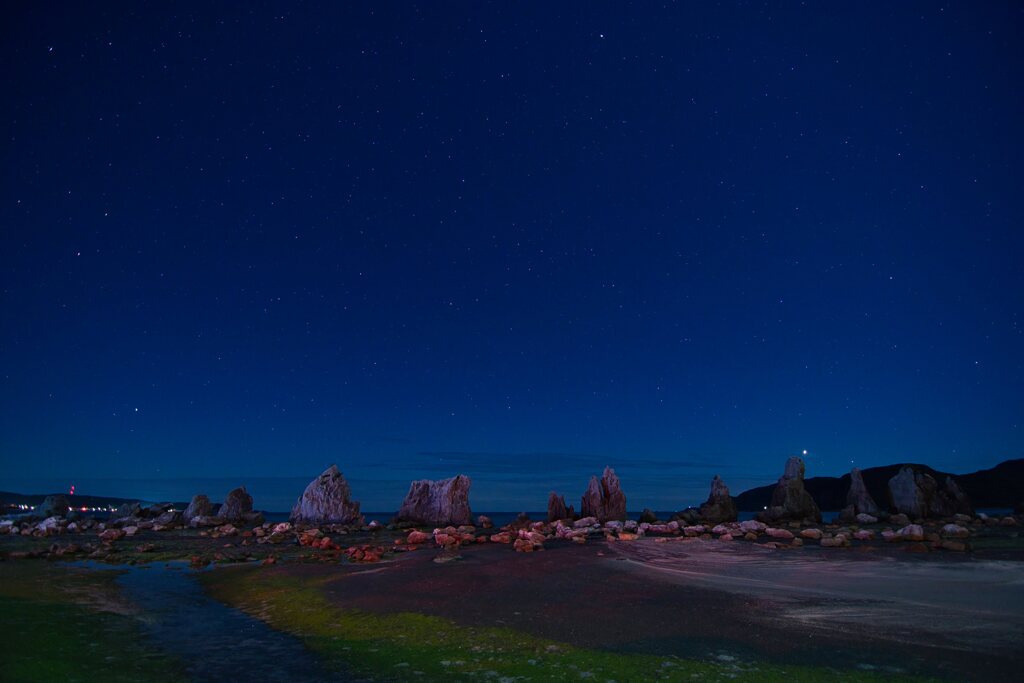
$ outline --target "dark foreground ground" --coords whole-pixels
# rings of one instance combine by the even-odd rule
[[[762,680],[1018,680],[1024,661],[1024,566],[1017,532],[997,530],[971,553],[910,553],[897,544],[782,550],[751,543],[695,539],[616,541],[593,539],[582,545],[552,540],[543,552],[515,553],[506,544],[469,545],[452,552],[425,546],[414,552],[388,553],[376,564],[353,563],[339,552],[318,553],[296,545],[241,547],[237,540],[201,538],[193,531],[144,534],[106,559],[116,564],[23,558],[37,539],[0,539],[8,559],[0,564],[0,681],[385,680]],[[190,557],[216,560],[203,570],[189,569]],[[393,543],[386,533],[348,541]],[[159,547],[136,553],[136,542]],[[257,561],[271,554],[279,559],[272,565]]]

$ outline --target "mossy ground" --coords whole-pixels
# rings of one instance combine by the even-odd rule
[[[66,567],[38,561],[0,562],[0,680],[15,682],[106,682],[132,681],[173,682],[185,680],[178,663],[143,645],[136,620],[127,613],[127,605],[120,603],[113,581],[115,573],[107,571],[73,571]]]
[[[580,648],[504,628],[463,626],[444,618],[414,613],[378,614],[340,608],[330,603],[320,587],[324,581],[299,580],[279,570],[238,568],[207,573],[202,579],[213,596],[302,638],[308,647],[342,669],[360,672],[379,680],[446,680],[454,678],[479,678],[510,681],[514,680],[677,681],[860,681],[893,680],[875,672],[766,664],[705,662],[669,656],[620,653]]]

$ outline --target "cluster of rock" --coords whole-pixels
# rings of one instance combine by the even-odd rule
[[[925,472],[919,471],[908,465],[903,467],[888,483],[888,490],[891,508],[898,513],[903,513],[914,519],[949,517],[956,514],[972,515],[974,511],[969,499],[952,477],[946,476],[941,488],[932,476]]]

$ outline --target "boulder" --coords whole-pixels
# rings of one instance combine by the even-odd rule
[[[962,526],[954,524],[947,524],[942,527],[941,533],[943,537],[950,538],[966,538],[970,536],[970,531],[966,528]]]
[[[717,474],[711,482],[710,494],[706,502],[700,506],[699,515],[702,520],[715,524],[719,523],[737,521],[737,508],[734,500],[731,496],[728,488]]]
[[[173,510],[168,510],[157,517],[153,520],[154,526],[159,525],[164,528],[180,525],[182,520],[183,515],[181,512]]]
[[[352,501],[350,497],[350,487],[337,467],[333,464],[320,475],[309,483],[304,492],[291,510],[290,521],[294,523],[319,524],[350,524],[363,525],[364,519],[360,512],[360,505],[358,501]]]
[[[253,501],[252,497],[243,486],[232,490],[227,495],[223,504],[222,504],[217,516],[226,521],[240,521],[246,519],[253,511]]]
[[[868,491],[864,482],[861,472],[858,468],[853,468],[850,473],[850,477],[851,481],[849,490],[847,494],[846,503],[854,507],[854,515],[865,514],[877,517],[880,511],[880,509]]]
[[[549,496],[547,512],[547,518],[548,522],[552,522],[569,518],[565,501],[564,496],[559,496],[556,492],[551,492]]]
[[[141,510],[140,516],[144,518],[156,518],[173,508],[172,503],[155,503]]]
[[[586,516],[573,522],[573,529],[581,529],[590,527],[598,525],[599,523],[596,517]]]
[[[701,517],[700,510],[696,508],[690,507],[672,514],[671,521],[677,521],[686,525],[695,525],[701,521]]]
[[[452,478],[437,481],[421,480],[412,482],[409,490],[395,519],[397,523],[406,522],[438,526],[472,524],[472,517],[468,497],[471,481],[469,477],[459,475]]]
[[[889,523],[896,526],[904,526],[909,525],[911,521],[909,517],[906,514],[900,513],[889,516]]]
[[[432,538],[431,534],[413,529],[409,534],[406,540],[406,543],[411,544],[420,544],[426,542]]]
[[[638,520],[639,524],[640,523],[656,524],[658,522],[657,515],[653,511],[646,507],[642,512]]]
[[[908,541],[919,542],[924,540],[924,533],[923,529],[920,525],[910,524],[896,531],[897,538]]]
[[[752,532],[757,533],[765,531],[767,529],[767,525],[757,520],[746,520],[739,523],[739,528],[744,532]]]
[[[588,487],[581,500],[581,517],[595,517],[601,522],[626,519],[626,498],[620,486],[620,482],[613,469],[606,467],[599,481],[596,476],[591,478]]]
[[[477,519],[477,525],[484,529],[489,529],[493,528],[493,523],[490,517],[484,515],[480,515]]]
[[[795,521],[806,521],[821,522],[821,512],[814,500],[804,487],[804,476],[805,468],[803,460],[799,457],[793,456],[787,460],[784,472],[773,493],[771,503],[767,510],[758,513],[757,518],[766,522]]]
[[[213,507],[207,495],[203,494],[195,494],[182,514],[182,519],[186,524],[191,522],[195,517],[207,517],[212,515]]]
[[[878,518],[870,514],[866,513],[860,513],[856,515],[855,520],[858,524],[864,524],[862,525],[873,524],[878,523]]]
[[[794,538],[794,534],[788,530],[779,528],[767,528],[765,532],[769,537],[786,540],[790,540]]]
[[[126,502],[111,512],[108,518],[108,523],[123,519],[139,517],[141,513],[141,505],[137,502]]]

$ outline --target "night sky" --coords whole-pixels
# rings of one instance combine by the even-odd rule
[[[675,509],[702,499],[717,471],[735,492],[777,479],[786,456],[806,450],[809,476],[908,460],[962,473],[1021,456],[1024,449],[1024,126],[1024,7],[1019,3],[626,4],[342,3],[205,3],[123,5],[27,3],[7,7],[0,31],[2,158],[0,169],[0,489],[25,489],[27,479],[126,479],[101,492],[142,496],[139,480],[220,477],[251,485],[262,477],[295,477],[281,500],[297,497],[304,481],[336,461],[367,509],[395,509],[411,478],[470,474],[477,509],[542,509],[551,487],[577,502],[590,474],[614,465],[633,508]]]

